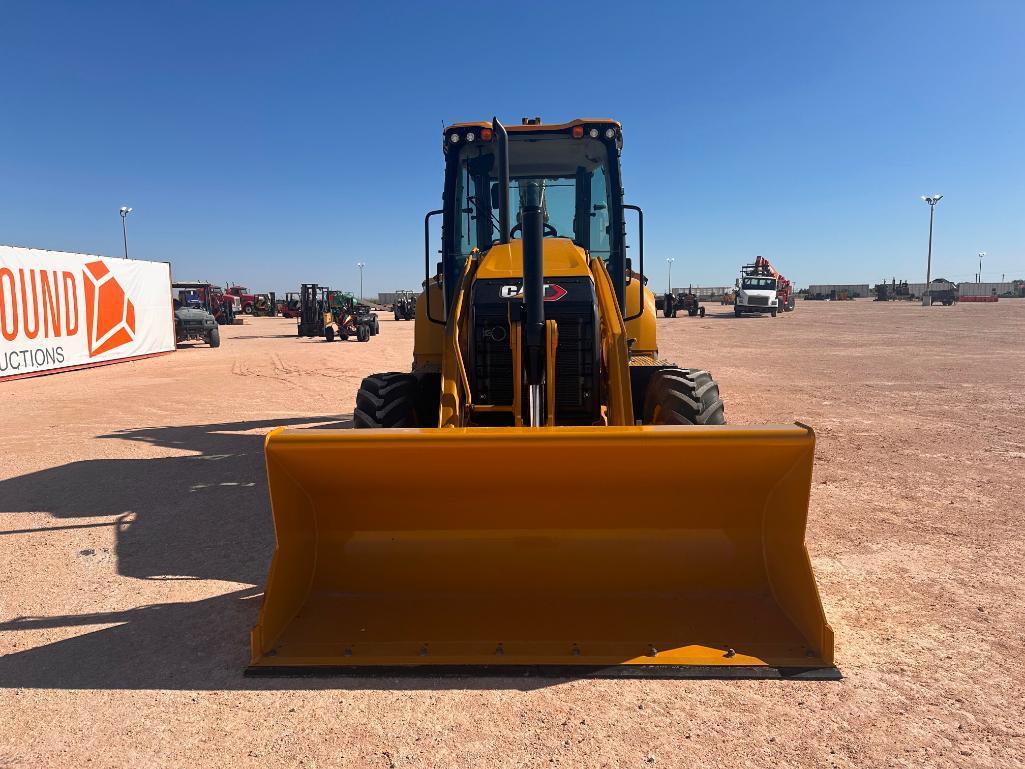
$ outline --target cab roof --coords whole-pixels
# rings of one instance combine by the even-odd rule
[[[614,127],[621,130],[621,123],[609,118],[578,118],[568,122],[555,124],[544,123],[518,124],[505,124],[505,128],[509,133],[532,132],[554,132],[569,129],[576,125],[605,125]],[[456,123],[446,126],[443,130],[443,135],[452,130],[472,128],[492,128],[492,121],[470,121]]]

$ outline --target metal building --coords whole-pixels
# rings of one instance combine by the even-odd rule
[[[1009,282],[986,282],[976,283],[962,282],[959,286],[959,296],[990,296],[994,293],[999,296],[1012,294],[1014,289],[1013,283]]]

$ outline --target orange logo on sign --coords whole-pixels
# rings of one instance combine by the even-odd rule
[[[101,260],[85,264],[84,276],[86,303],[86,323],[89,357],[93,357],[133,341],[135,332],[135,308],[122,287]]]

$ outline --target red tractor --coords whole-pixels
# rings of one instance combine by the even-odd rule
[[[225,289],[225,294],[237,297],[241,303],[242,312],[247,315],[252,315],[257,302],[257,295],[251,293],[249,289],[245,287],[234,285]]]
[[[287,292],[284,299],[277,299],[277,312],[281,317],[290,318],[296,318],[300,317],[300,294],[297,292]]]

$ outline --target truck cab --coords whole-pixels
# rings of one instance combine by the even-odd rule
[[[774,318],[779,310],[777,293],[778,285],[776,277],[752,275],[743,275],[735,281],[737,287],[735,308],[735,315],[739,317],[746,313],[770,313]]]
[[[257,297],[247,288],[242,286],[234,285],[225,289],[225,295],[236,297],[240,303],[240,307],[243,313],[249,315],[253,315]]]

